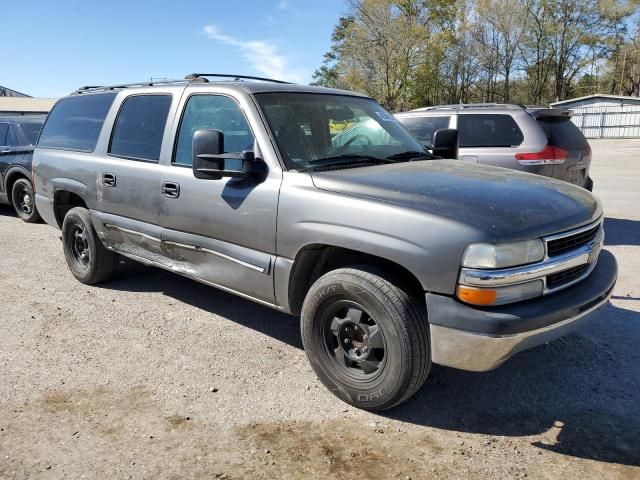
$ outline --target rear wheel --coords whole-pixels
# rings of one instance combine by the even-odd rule
[[[119,259],[118,255],[106,249],[96,234],[92,224],[88,210],[81,207],[74,207],[65,216],[62,228],[62,236],[64,253],[69,268],[76,279],[85,284],[95,284],[106,280],[111,277],[116,270]]]
[[[34,223],[40,221],[40,216],[37,211],[35,204],[34,194],[31,182],[24,178],[20,178],[14,182],[11,194],[12,205],[20,219],[28,223]]]
[[[391,282],[363,266],[332,271],[320,278],[310,289],[303,305],[301,320],[303,343],[312,367],[325,386],[341,399],[357,407],[372,410],[384,410],[403,402],[417,391],[427,378],[431,364],[429,346],[428,326],[425,307]]]

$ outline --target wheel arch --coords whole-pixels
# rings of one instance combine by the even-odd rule
[[[79,207],[88,208],[85,200],[81,195],[73,191],[62,189],[57,189],[54,194],[53,207],[56,221],[59,228],[61,229],[66,213],[74,207]]]
[[[302,247],[297,253],[293,262],[289,276],[288,289],[288,303],[289,311],[296,315],[300,313],[305,296],[315,281],[323,275],[331,271],[349,266],[363,265],[379,271],[381,275],[392,281],[424,302],[423,288],[416,275],[404,266],[392,260],[363,251],[322,243],[314,243]]]
[[[14,165],[8,169],[5,178],[4,190],[10,199],[12,191],[13,185],[18,179],[23,178],[27,180],[32,184],[31,173],[25,167],[18,165]]]

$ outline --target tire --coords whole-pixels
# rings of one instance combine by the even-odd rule
[[[90,285],[102,282],[110,278],[116,270],[119,260],[118,255],[106,249],[98,237],[92,224],[88,210],[81,207],[76,207],[69,210],[64,219],[62,229],[62,237],[64,254],[69,268],[76,279],[85,284]]]
[[[19,218],[25,222],[30,223],[35,223],[40,221],[40,216],[36,209],[33,188],[30,181],[24,178],[20,178],[13,183],[11,194],[11,203]]]
[[[591,192],[593,191],[594,184],[593,180],[589,177],[586,182],[584,188]]]
[[[342,268],[325,274],[312,285],[303,304],[301,316],[302,339],[311,366],[323,384],[339,398],[356,407],[369,410],[385,410],[401,403],[414,394],[425,382],[431,367],[429,335],[426,308],[393,283],[366,267]]]

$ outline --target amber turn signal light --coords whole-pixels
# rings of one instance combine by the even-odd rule
[[[496,301],[497,294],[496,290],[488,289],[480,289],[459,285],[457,288],[457,295],[459,299],[466,303],[482,306],[491,305]]]

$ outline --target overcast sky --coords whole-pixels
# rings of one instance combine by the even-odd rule
[[[81,86],[132,82],[156,78],[180,78],[191,72],[213,73],[217,72],[266,76],[296,82],[308,83],[330,45],[330,35],[339,16],[345,12],[345,2],[341,0],[235,0],[161,1],[111,0],[104,2],[55,0],[7,1],[0,1],[0,17],[4,57],[0,65],[0,85],[34,96],[49,97],[63,96]]]

